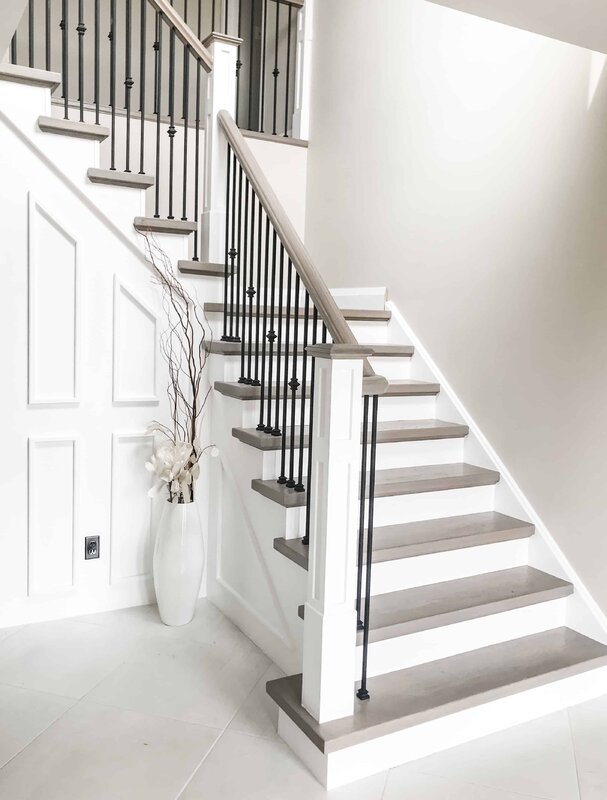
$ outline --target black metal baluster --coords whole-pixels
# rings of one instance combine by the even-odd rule
[[[290,439],[289,456],[289,475],[286,485],[289,488],[294,488],[296,484],[295,477],[295,439],[296,417],[296,401],[297,391],[300,386],[297,376],[298,347],[299,308],[300,290],[300,275],[296,273],[294,296],[294,333],[292,353],[293,353],[293,364],[292,377],[289,383],[291,391]],[[302,385],[302,396],[305,395],[306,387]]]
[[[116,0],[111,0],[110,11],[110,31],[109,35],[110,43],[110,95],[111,115],[110,170],[116,170],[115,159],[116,138],[115,134],[116,128],[115,120],[116,102]]]
[[[287,276],[285,332],[285,354],[284,373],[282,391],[283,408],[282,419],[281,467],[278,483],[283,484],[287,483],[286,468],[287,423],[289,376],[290,340],[291,310],[292,278],[293,269],[291,259],[288,259]],[[298,325],[298,321],[296,318],[293,324]]]
[[[145,48],[146,30],[146,14],[147,0],[141,0],[140,7],[140,93],[139,101],[140,109],[140,165],[139,174],[145,174],[144,154],[145,152],[145,94],[146,72],[146,52]]]
[[[175,110],[175,31],[171,27],[169,45],[169,127],[167,132],[169,139],[169,173],[168,196],[168,213],[167,218],[171,220],[174,219],[173,208],[174,169],[174,139],[176,132],[174,121]]]
[[[229,340],[228,331],[228,283],[230,271],[229,263],[230,259],[230,249],[229,245],[230,239],[230,193],[231,163],[232,159],[230,146],[227,142],[226,189],[226,214],[225,237],[224,274],[224,302],[223,325],[223,333],[221,338],[225,341]]]
[[[272,417],[272,408],[274,343],[277,337],[274,327],[276,270],[277,242],[277,235],[275,230],[273,230],[272,264],[271,279],[270,330],[267,337],[269,342],[268,378],[267,389],[267,420],[265,432],[269,434],[273,434]]]
[[[237,243],[236,258],[236,284],[235,299],[236,309],[235,341],[240,341],[240,309],[239,311],[241,288],[241,281],[242,275],[241,271],[242,249],[242,200],[243,178],[243,168],[239,164],[238,193],[237,233],[236,238]]]
[[[158,56],[159,46],[159,35],[160,13],[156,11],[155,20],[155,39],[153,44],[154,56],[154,107],[153,112],[156,116],[158,113],[158,100],[157,94],[158,76],[159,54]]]
[[[279,31],[279,17],[280,3],[276,0],[275,1],[276,10],[275,27],[275,37],[274,68],[272,73],[274,81],[273,92],[273,120],[272,131],[273,135],[277,134],[276,126],[277,122],[277,108],[278,86],[278,79],[280,72],[278,68],[278,53]]]
[[[240,73],[242,65],[241,56],[241,45],[239,45],[237,49],[236,74],[236,94],[235,117],[236,124],[239,125],[240,116],[239,112],[240,108]],[[241,38],[242,6],[242,0],[239,0],[238,9],[238,20],[237,25],[238,33],[238,37]]]
[[[124,103],[126,111],[126,139],[125,172],[131,173],[130,165],[131,121],[131,93],[134,83],[131,72],[132,70],[132,38],[131,29],[132,13],[131,0],[125,0],[125,81],[124,79],[125,92]]]
[[[245,371],[246,351],[246,337],[247,327],[246,323],[247,307],[246,303],[247,297],[247,285],[249,246],[248,228],[249,222],[249,191],[250,185],[247,177],[245,175],[244,184],[244,224],[242,234],[241,247],[242,259],[239,259],[239,267],[242,271],[242,294],[238,302],[242,304],[241,312],[242,318],[241,357],[241,370],[238,383],[247,384]]]
[[[252,359],[253,337],[253,302],[256,292],[254,281],[255,251],[255,217],[256,195],[251,185],[251,209],[250,232],[249,263],[250,270],[249,279],[249,285],[247,291],[247,296],[249,301],[248,318],[248,353],[246,378],[245,383],[249,385],[253,384],[252,375]]]
[[[225,0],[225,13],[224,30],[224,34],[228,35],[229,12],[229,0]]]
[[[10,51],[10,60],[12,64],[17,64],[17,33],[16,31],[11,40]]]
[[[262,248],[262,208],[261,203],[258,203],[258,221],[257,244],[257,287],[256,310],[256,326],[255,349],[255,368],[254,377],[251,384],[259,387],[262,383],[259,378],[260,340],[261,327],[260,312],[261,296]]]
[[[212,6],[211,27],[211,32],[215,32],[216,12],[216,0],[212,0]]]
[[[253,83],[253,53],[254,31],[254,20],[255,4],[254,0],[250,0],[250,12],[249,35],[248,57],[249,61],[248,88],[248,129],[252,131],[252,114],[253,106],[252,99],[253,95],[252,91]]]
[[[233,341],[237,340],[234,334],[234,292],[236,276],[236,264],[235,260],[237,253],[235,245],[236,211],[236,185],[237,165],[236,156],[233,152],[232,157],[232,178],[231,211],[232,224],[231,227],[231,245],[229,253],[230,259],[230,270],[231,274],[230,285],[230,305],[229,328],[229,340]]]
[[[29,67],[33,69],[34,65],[34,0],[29,0],[28,5],[28,24],[29,54]]]
[[[183,135],[184,139],[183,148],[183,195],[182,220],[187,220],[187,178],[189,170],[188,163],[188,136],[189,114],[189,72],[190,54],[189,47],[184,46],[184,56],[183,79],[184,90],[183,95],[183,107],[184,129]]]
[[[290,78],[291,43],[292,35],[292,6],[289,4],[288,11],[288,22],[287,45],[286,68],[285,99],[284,137],[288,137],[289,104]]]
[[[69,73],[68,66],[69,46],[68,27],[69,23],[68,16],[68,0],[62,0],[62,19],[60,25],[62,33],[62,88],[64,103],[64,118],[69,119],[69,110],[68,106],[69,100]]]
[[[367,673],[370,618],[371,586],[373,539],[374,500],[375,486],[377,431],[378,396],[374,394],[372,404],[371,437],[369,478],[367,539],[366,556],[366,574],[364,610],[363,645],[362,674],[360,686],[356,693],[359,700],[367,700],[370,696],[367,687]]]
[[[284,246],[281,241],[280,250],[278,304],[278,325],[276,377],[275,417],[274,427],[272,430],[272,436],[281,436],[280,420],[281,380],[281,353],[283,338],[282,324],[283,318],[283,288],[284,266]]]
[[[261,376],[260,403],[260,416],[257,430],[261,431],[265,431],[264,412],[265,403],[266,385],[265,379],[266,373],[266,343],[267,339],[266,335],[267,321],[268,297],[269,265],[269,220],[266,214],[265,237],[265,241],[262,249],[264,261],[264,299],[263,322],[262,351]]]
[[[264,4],[263,17],[262,55],[261,78],[260,107],[259,132],[264,132],[265,90],[266,55],[267,31],[267,8],[268,0],[263,0]]]
[[[308,332],[310,301],[309,293],[306,291],[305,295],[304,310],[303,337],[303,357],[302,378],[302,392],[300,414],[300,434],[299,451],[298,480],[295,486],[295,491],[300,492],[306,491],[303,480],[304,444],[304,434],[306,403],[306,394],[307,366],[308,358],[306,350],[308,343]]]
[[[162,15],[157,11],[156,20],[155,63],[155,103],[156,125],[156,148],[155,171],[155,206],[154,217],[159,219],[160,199],[160,167],[161,131],[161,101],[162,79]]]
[[[78,82],[79,104],[79,116],[80,122],[84,122],[84,36],[87,29],[84,20],[84,0],[79,0],[78,5],[78,24],[76,29],[78,34]],[[30,0],[30,6],[33,6],[33,0]]]
[[[362,587],[364,563],[365,523],[367,472],[368,433],[369,401],[369,395],[364,395],[363,402],[362,443],[359,504],[360,508],[359,515],[358,554],[357,569],[357,594],[356,598],[357,626],[360,631],[364,627],[362,615]]]
[[[194,231],[193,252],[193,260],[198,262],[199,258],[198,252],[199,242],[199,195],[200,173],[200,116],[201,94],[201,64],[197,57],[196,62],[196,107],[195,130],[194,187],[194,219],[196,223],[196,230]],[[198,0],[198,10],[197,33],[199,40],[201,39],[201,26],[202,0]]]
[[[310,515],[311,491],[312,483],[311,477],[312,473],[313,428],[314,412],[315,361],[315,356],[311,361],[310,403],[309,421],[308,426],[309,430],[308,439],[308,467],[307,472],[308,490],[306,496],[306,507],[305,530],[304,536],[302,540],[302,544],[309,545],[310,537],[310,526],[311,522]],[[312,345],[317,344],[318,311],[315,306],[313,310],[312,335]]]
[[[95,0],[94,11],[94,92],[95,114],[95,124],[100,125],[100,0]]]
[[[46,0],[45,5],[45,69],[50,72],[51,69],[51,0]],[[98,0],[95,1],[98,3]]]

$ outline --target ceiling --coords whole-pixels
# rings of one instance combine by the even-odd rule
[[[429,0],[432,2],[488,19],[607,54],[607,0]]]

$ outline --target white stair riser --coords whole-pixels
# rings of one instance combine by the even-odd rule
[[[375,527],[410,522],[489,511],[494,509],[495,486],[491,485],[469,488],[376,498],[375,505]]]
[[[537,718],[595,698],[607,692],[607,667],[601,667],[580,674],[568,677],[503,698],[424,723],[325,755],[315,747],[300,729],[280,710],[278,728],[278,733],[325,787],[333,789],[382,771]]]
[[[388,334],[388,323],[383,321],[364,321],[348,320],[349,326],[357,341],[370,344],[376,343],[381,344],[391,343]]]
[[[560,598],[474,619],[411,634],[392,638],[369,644],[368,675],[374,676],[406,668],[503,642],[538,633],[564,625],[567,599]],[[357,646],[358,680],[362,664],[362,646]]]
[[[432,419],[436,418],[436,396],[431,395],[428,396],[381,397],[378,406],[378,421],[409,420]]]
[[[373,563],[371,591],[373,595],[422,586],[525,565],[528,559],[528,539],[520,539],[425,555]]]
[[[37,126],[37,120],[39,116],[51,116],[50,89],[22,84],[10,81],[0,80],[0,108],[7,110],[10,109],[10,117],[12,122],[28,135],[39,130]]]
[[[377,448],[377,461],[376,465],[378,470],[400,467],[407,467],[446,463],[455,463],[463,460],[463,441],[459,439],[448,439],[444,440],[430,440],[415,442],[400,442],[379,444]],[[272,453],[274,460],[274,465],[268,464],[267,479],[280,476],[281,460],[281,452]],[[307,465],[307,447],[304,451],[305,462]]]
[[[107,215],[121,231],[130,237],[133,237],[133,219],[138,216],[143,216],[145,212],[145,194],[144,190],[128,187],[123,187],[92,183],[87,178],[83,186],[84,190],[101,211]]]
[[[411,358],[397,357],[371,357],[369,362],[376,373],[390,380],[403,380],[411,377]]]

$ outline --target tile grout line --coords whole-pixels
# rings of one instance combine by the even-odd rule
[[[567,708],[566,711],[569,735],[573,754],[576,775],[578,794],[578,800],[580,800],[582,796],[582,789],[580,779],[580,773],[578,764],[577,751],[575,743],[575,739],[571,722],[571,708]]]
[[[259,679],[254,685],[241,704],[235,711],[210,747],[192,773],[175,798],[175,800],[179,800],[188,787],[199,770],[205,762],[213,750],[226,732],[229,726],[246,703],[255,690],[260,680],[262,680],[273,665],[271,661],[270,663]]]

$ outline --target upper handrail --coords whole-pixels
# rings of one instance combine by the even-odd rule
[[[320,315],[335,343],[358,344],[356,339],[318,270],[255,157],[232,117],[227,111],[223,110],[218,113],[218,119],[231,147],[251,184],[266,214],[284,247],[313,303]],[[364,376],[372,376],[376,373],[365,360]]]
[[[147,0],[157,11],[161,12],[171,26],[182,43],[190,48],[195,56],[199,59],[206,72],[211,72],[213,65],[213,59],[210,52],[203,44],[177,11],[167,0]]]

